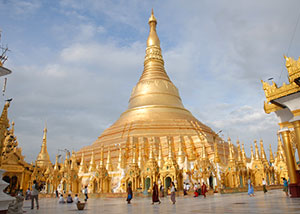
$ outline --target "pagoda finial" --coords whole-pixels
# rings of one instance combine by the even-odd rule
[[[107,160],[106,165],[106,169],[109,171],[113,171],[111,160],[111,152],[109,147],[108,146]]]
[[[59,157],[60,156],[56,155],[56,159],[54,169],[56,171],[60,170],[59,169],[58,161]]]
[[[99,164],[100,168],[103,168],[104,166],[104,149],[102,145],[101,149],[100,158],[100,163]]]
[[[255,160],[260,160],[259,150],[258,149],[257,142],[258,141],[254,140],[255,148]]]
[[[260,146],[261,156],[262,161],[267,165],[268,163],[265,151],[263,145],[263,141],[261,138],[260,142]]]
[[[15,124],[13,120],[11,124],[12,124],[11,130],[12,134],[13,136],[14,134],[14,128]]]
[[[181,135],[179,138],[179,145],[177,158],[177,162],[178,164],[182,164],[183,163],[185,159],[185,155],[183,145],[183,141]]]
[[[81,173],[85,173],[86,171],[86,167],[84,159],[84,153],[82,153],[81,162],[80,163],[79,172]]]
[[[163,167],[164,163],[163,157],[162,154],[162,147],[160,142],[159,145],[159,150],[158,161],[158,165],[159,167]]]
[[[122,147],[120,144],[119,148],[119,152],[118,163],[118,169],[123,169],[123,156]]]
[[[47,150],[47,129],[44,129],[43,133],[43,137],[42,142],[41,150],[36,160],[37,165],[40,167],[45,167],[49,165],[50,164],[51,164],[50,158],[48,153]]]
[[[160,47],[160,41],[157,35],[156,30],[157,21],[154,15],[153,8],[151,14],[151,15],[148,22],[150,27],[150,31],[149,36],[147,42],[147,47],[153,46],[157,46]]]
[[[220,160],[218,152],[218,146],[217,142],[214,142],[214,156],[215,154],[214,161],[216,163],[220,163]]]
[[[271,146],[271,143],[270,145],[270,163],[274,163],[274,158]]]
[[[245,150],[244,148],[244,144],[242,144],[242,159],[243,163],[245,163],[246,165],[247,160]]]
[[[253,150],[253,146],[251,144],[251,162],[254,161],[254,155]]]
[[[89,172],[94,172],[96,167],[94,153],[94,151],[92,151],[92,152],[89,168]]]

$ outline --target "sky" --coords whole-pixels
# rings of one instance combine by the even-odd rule
[[[168,75],[179,90],[180,95],[186,108],[192,112],[195,117],[216,131],[223,130],[221,136],[226,140],[229,136],[235,144],[237,139],[245,143],[246,153],[250,154],[250,145],[256,140],[263,139],[267,155],[270,143],[274,152],[277,148],[278,121],[274,113],[267,115],[263,109],[264,95],[261,80],[267,81],[271,77],[280,86],[283,82],[287,82],[287,72],[285,68],[284,53],[297,59],[300,55],[300,26],[296,27],[300,9],[300,2],[296,0],[255,0],[249,1],[231,0],[227,1],[209,0],[192,0],[188,1],[174,0],[157,1],[119,0],[59,0],[47,1],[39,0],[0,0],[0,28],[2,32],[1,44],[9,46],[8,60],[4,65],[14,72],[8,76],[7,91],[0,99],[0,105],[4,105],[5,99],[13,97],[8,117],[15,122],[15,133],[26,161],[30,162],[35,160],[40,150],[45,122],[48,129],[47,141],[48,151],[53,162],[57,153],[65,149],[78,151],[81,147],[92,144],[102,132],[116,121],[122,112],[126,110],[131,91],[142,73],[147,38],[149,30],[148,21],[152,7],[158,21],[157,30]]]

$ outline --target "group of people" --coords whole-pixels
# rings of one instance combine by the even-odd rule
[[[254,191],[253,184],[252,184],[250,176],[249,175],[248,184],[248,195],[251,197],[255,196],[254,193]],[[283,177],[282,180],[283,178],[283,190],[286,194],[286,196],[289,196],[288,191],[288,181],[287,179]],[[267,187],[266,189],[267,184],[264,178],[262,180],[263,192],[266,193],[268,192]]]
[[[206,193],[208,192],[207,187],[205,183],[205,182],[202,183],[202,187],[200,183],[198,183],[198,186],[196,182],[194,185],[194,197],[198,197],[199,195],[203,195],[205,199],[206,197]]]
[[[73,199],[71,195],[72,194],[68,194],[67,198],[65,199],[67,200],[64,199],[63,194],[60,194],[60,196],[58,202],[62,204],[67,203],[72,203],[74,202],[75,204],[80,202],[77,194],[76,193],[73,201]]]
[[[153,184],[152,193],[152,206],[155,203],[159,203],[160,205],[161,201],[159,199],[159,192],[161,197],[164,197],[164,188],[161,184],[160,191],[158,190],[158,186],[155,181]],[[176,202],[176,194],[177,188],[176,190],[174,182],[171,182],[170,185],[170,192],[171,196],[170,198],[172,203],[175,204]],[[133,197],[133,191],[132,193],[131,183],[129,183],[127,189],[127,198],[126,200],[128,204],[131,204],[131,201]]]

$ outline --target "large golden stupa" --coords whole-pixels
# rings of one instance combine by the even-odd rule
[[[137,147],[137,151],[143,149],[143,153],[147,158],[149,151],[149,142],[153,141],[154,156],[158,157],[159,150],[161,147],[163,159],[168,156],[168,140],[170,138],[175,157],[178,152],[179,146],[182,141],[182,148],[190,161],[195,160],[202,152],[203,143],[210,159],[213,158],[213,152],[214,140],[218,141],[220,140],[212,129],[202,123],[198,120],[184,107],[177,88],[170,79],[165,70],[159,39],[156,30],[157,21],[152,11],[149,21],[150,30],[147,45],[143,72],[137,84],[133,89],[129,101],[128,108],[113,125],[105,130],[92,145],[84,147],[76,154],[79,159],[83,152],[85,160],[90,160],[92,152],[94,153],[96,162],[100,160],[100,151],[103,146],[105,160],[109,149],[111,161],[113,167],[117,166],[119,153],[118,151],[120,147],[126,150],[125,157],[128,162],[132,155],[131,148]],[[228,154],[228,147],[224,148],[218,144],[219,155],[222,160],[225,153]]]

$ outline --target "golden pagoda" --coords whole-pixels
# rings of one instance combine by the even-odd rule
[[[105,130],[92,145],[84,147],[78,152],[77,157],[80,157],[83,153],[85,160],[90,161],[93,150],[96,162],[100,160],[100,149],[104,147],[105,160],[109,154],[111,164],[113,169],[118,169],[119,149],[116,145],[126,149],[124,160],[127,164],[131,165],[132,155],[136,152],[141,155],[146,154],[141,159],[147,162],[150,148],[149,143],[150,139],[154,139],[153,146],[153,152],[156,159],[161,154],[160,160],[157,160],[159,165],[163,162],[168,160],[169,143],[167,139],[171,141],[174,158],[181,161],[180,165],[183,165],[182,161],[186,159],[190,162],[196,161],[200,154],[204,143],[209,160],[214,159],[214,140],[215,134],[212,129],[202,123],[193,116],[192,113],[185,108],[180,97],[178,90],[165,71],[160,42],[156,31],[157,21],[152,11],[149,21],[150,30],[148,38],[143,72],[138,82],[131,92],[128,108],[113,125]],[[226,155],[219,145],[219,149],[218,154],[221,161],[224,161]],[[133,153],[130,141],[134,141],[136,145]],[[221,138],[217,137],[216,141],[219,142]]]
[[[47,127],[45,126],[43,133],[43,140],[40,153],[39,153],[37,158],[36,161],[36,166],[43,168],[47,168],[50,165],[52,165],[49,155],[47,151]]]

